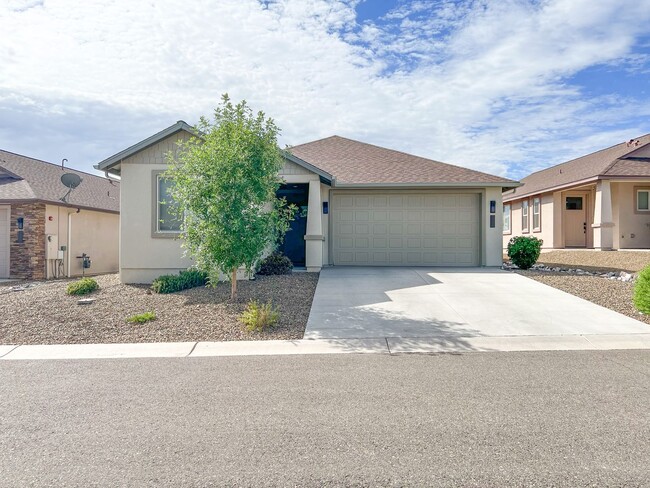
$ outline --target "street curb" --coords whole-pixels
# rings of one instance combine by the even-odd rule
[[[0,361],[21,360],[82,359],[160,358],[252,356],[286,355],[359,354],[423,354],[485,352],[597,350],[650,349],[650,333],[637,334],[609,335],[525,336],[489,337],[402,338],[316,339],[257,341],[191,342],[100,344],[16,345],[0,345]]]

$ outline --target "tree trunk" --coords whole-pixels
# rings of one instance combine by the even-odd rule
[[[237,294],[237,268],[234,268],[232,272],[231,283],[231,300],[235,301]]]

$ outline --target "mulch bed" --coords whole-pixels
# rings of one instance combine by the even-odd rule
[[[221,283],[215,288],[196,288],[166,295],[153,294],[147,285],[125,285],[120,283],[117,275],[107,275],[95,277],[101,289],[86,296],[96,300],[90,305],[77,305],[78,297],[69,296],[64,292],[70,280],[37,282],[23,291],[10,291],[12,286],[26,284],[22,282],[4,283],[0,287],[0,344],[110,343],[295,339],[302,339],[318,279],[318,273],[295,273],[282,276],[260,276],[254,281],[238,281],[238,299],[234,302],[230,301],[230,283]],[[238,319],[249,300],[270,301],[280,310],[280,320],[276,327],[268,332],[258,333],[247,332]],[[148,311],[156,312],[157,320],[142,324],[132,324],[125,322],[128,317]]]

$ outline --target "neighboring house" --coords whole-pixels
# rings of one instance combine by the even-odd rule
[[[315,272],[328,265],[404,266],[497,266],[501,265],[502,191],[517,185],[515,181],[340,137],[334,136],[291,148],[280,174],[284,182],[278,192],[301,209],[284,241],[283,250],[296,265]],[[161,176],[167,167],[165,155],[178,151],[176,141],[191,138],[193,129],[184,122],[180,122],[99,163],[96,168],[122,177],[120,275],[124,283],[147,283],[162,274],[190,267],[190,260],[182,257],[181,242],[177,239],[180,227],[167,218],[167,202],[164,197],[169,183]]]
[[[120,182],[81,172],[43,161],[0,150],[0,278],[39,279],[86,274],[117,272],[119,259],[119,202]],[[61,176],[66,173],[77,174],[84,181],[62,201],[68,190],[61,182]],[[90,257],[90,268],[83,270],[81,257],[84,253]]]
[[[517,235],[531,235],[544,239],[543,247],[548,249],[575,248],[592,248],[598,250],[650,248],[650,134],[531,174],[522,180],[522,186],[503,194],[504,216],[503,243],[505,248],[510,238]]]

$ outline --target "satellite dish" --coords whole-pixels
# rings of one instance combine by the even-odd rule
[[[72,173],[66,173],[61,176],[61,183],[69,189],[67,193],[60,200],[65,203],[68,203],[68,198],[71,192],[81,184],[82,180],[83,179],[76,174]]]
[[[82,178],[76,174],[72,173],[66,173],[61,176],[61,180],[62,184],[71,190],[74,190],[82,182]]]

